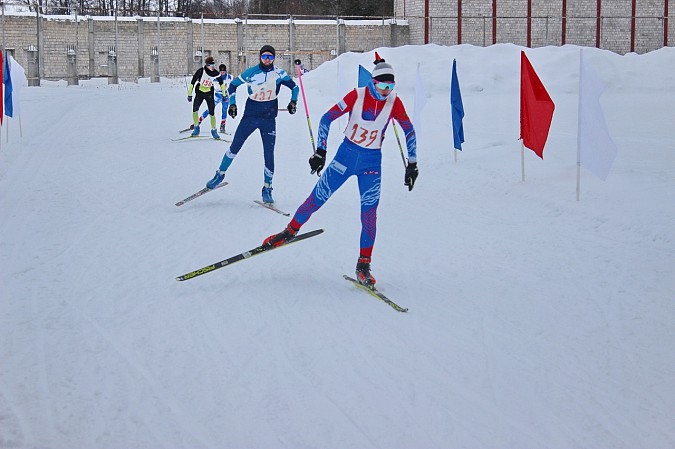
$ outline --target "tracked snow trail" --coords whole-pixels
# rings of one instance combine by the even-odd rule
[[[487,48],[433,46],[387,49],[387,59],[397,67],[397,88],[412,113],[415,60],[420,60],[431,94],[423,115],[427,134],[419,136],[420,177],[412,193],[404,187],[400,154],[393,134],[385,140],[378,237],[372,268],[380,290],[411,311],[401,314],[341,279],[355,270],[360,226],[357,185],[349,180],[302,230],[325,228],[322,235],[182,283],[175,276],[259,245],[265,237],[282,229],[290,219],[255,205],[262,185],[263,163],[258,134],[252,135],[227,173],[229,185],[178,208],[174,203],[205,186],[227,149],[227,142],[170,142],[191,120],[182,83],[25,88],[22,141],[14,127],[0,154],[0,447],[27,449],[117,448],[391,448],[665,448],[675,446],[671,407],[675,399],[673,273],[672,198],[675,191],[671,88],[637,90],[638,78],[671,82],[672,58],[622,59],[599,51],[592,53],[605,78],[615,74],[605,101],[609,125],[621,150],[606,184],[585,173],[582,202],[575,202],[575,80],[566,68],[578,50],[570,47],[531,50],[532,61],[558,103],[544,161],[526,153],[527,182],[521,183],[517,113],[504,113],[517,107],[517,47],[506,45]],[[274,193],[278,208],[293,213],[315,185],[306,163],[311,151],[304,111],[279,115]],[[449,64],[458,57],[466,113],[466,147],[456,163],[449,148],[447,73],[436,69],[439,59]],[[327,63],[304,78],[314,125],[335,97],[335,63]],[[341,55],[342,69],[370,65],[370,56]],[[340,124],[332,125],[329,156],[340,141]]]

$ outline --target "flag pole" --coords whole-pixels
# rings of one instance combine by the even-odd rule
[[[576,197],[576,201],[580,201],[580,186],[581,174],[580,166],[581,168],[580,131],[581,109],[582,87],[582,50],[580,50],[579,65],[579,80],[578,113],[578,118],[577,141],[577,174]]]
[[[577,202],[580,201],[580,181],[581,177],[580,172],[580,167],[581,165],[579,161],[577,163],[577,177],[576,196],[576,200]]]
[[[525,182],[525,160],[524,153],[525,155],[524,148],[524,144],[522,140],[521,141],[521,168],[522,178],[522,182]]]
[[[306,116],[308,125],[312,148],[313,153],[317,152],[316,151],[316,147],[311,125],[309,113],[307,105],[304,87],[302,79],[302,75],[300,65],[296,65],[297,73],[299,78],[299,82],[301,89],[302,96],[304,108],[306,112]]]

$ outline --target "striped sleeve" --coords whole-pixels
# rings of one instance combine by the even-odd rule
[[[352,89],[343,99],[328,110],[322,117],[319,124],[318,137],[318,147],[325,149],[327,148],[327,141],[331,123],[346,113],[352,110],[357,98],[356,89]]]
[[[392,116],[400,125],[404,133],[408,155],[409,162],[417,163],[416,154],[416,134],[412,122],[408,116],[402,101],[399,97],[397,97],[392,110]]]

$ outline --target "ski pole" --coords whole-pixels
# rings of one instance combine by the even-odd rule
[[[310,137],[312,146],[313,153],[316,153],[316,148],[312,130],[309,113],[307,105],[306,99],[300,66],[296,65],[297,72],[299,79],[304,108],[305,108]]]
[[[392,119],[392,123],[395,134],[398,144],[403,163],[405,169],[407,166],[406,162],[401,143],[396,125],[394,121]]]

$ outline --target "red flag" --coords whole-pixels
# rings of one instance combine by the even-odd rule
[[[523,141],[524,146],[529,148],[535,152],[539,157],[543,159],[543,151],[547,138],[552,119],[555,106],[544,86],[541,82],[530,62],[523,51],[521,51],[521,81],[520,104],[520,119],[521,129],[520,136]]]

